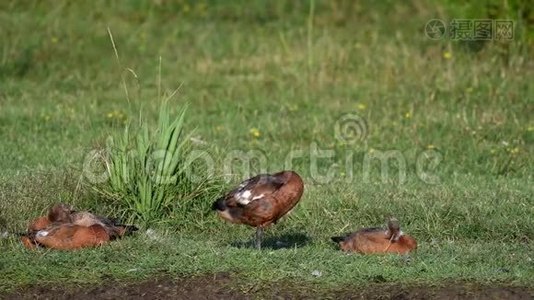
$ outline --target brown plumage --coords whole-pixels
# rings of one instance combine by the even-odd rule
[[[34,239],[38,244],[48,248],[63,250],[71,250],[83,248],[100,246],[109,241],[110,237],[105,228],[99,225],[84,226],[67,223],[56,224],[49,227],[36,233]]]
[[[348,252],[357,252],[362,254],[383,253],[389,253],[406,254],[417,248],[417,243],[415,239],[410,236],[404,234],[400,229],[399,221],[392,217],[388,222],[388,229],[378,228],[367,228],[361,229],[345,237],[332,237],[333,242],[339,243],[341,250]]]
[[[74,210],[69,206],[64,204],[55,204],[50,210],[48,215],[48,219],[53,223],[71,223],[77,225],[88,227],[94,225],[101,225],[112,238],[119,237],[123,235],[125,226],[116,224],[108,218],[96,215],[86,211],[79,212]]]
[[[72,220],[71,215],[75,212],[72,207],[66,204],[62,203],[59,203],[54,205],[50,208],[47,216],[49,221],[53,223],[72,223]]]
[[[27,227],[28,232],[38,231],[39,230],[44,229],[52,224],[48,217],[45,217],[43,216],[36,219],[29,223],[28,228]]]
[[[244,181],[237,187],[213,203],[212,208],[217,211],[220,217],[232,223],[243,224],[249,225],[257,228],[256,235],[256,247],[261,248],[261,240],[264,228],[276,222],[283,216],[289,212],[298,202],[303,194],[304,186],[302,179],[298,174],[292,171],[284,171],[273,174],[261,174]]]
[[[58,249],[74,249],[99,245],[107,241],[121,237],[126,234],[137,230],[136,226],[115,224],[114,222],[107,218],[95,215],[89,212],[77,212],[67,205],[60,203],[51,207],[47,216],[40,217],[30,222],[27,233],[21,237],[21,241],[26,248],[31,249],[41,246]],[[105,238],[102,233],[105,232]]]
[[[28,249],[33,250],[37,248],[37,245],[34,239],[29,236],[29,235],[26,234],[21,236],[21,241],[24,247]]]

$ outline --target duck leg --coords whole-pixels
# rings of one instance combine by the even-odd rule
[[[257,249],[260,250],[261,248],[261,243],[263,236],[263,227],[258,226],[256,230],[256,239],[255,244]]]

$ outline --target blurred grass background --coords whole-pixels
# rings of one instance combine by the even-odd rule
[[[305,177],[307,186],[303,200],[291,216],[268,232],[274,237],[303,233],[311,242],[305,247],[276,253],[260,267],[252,267],[258,254],[228,245],[253,235],[249,228],[226,225],[207,210],[212,199],[204,198],[176,210],[165,230],[172,242],[158,250],[143,236],[118,243],[126,255],[107,250],[52,254],[39,258],[39,266],[29,273],[28,268],[36,262],[34,254],[24,252],[14,238],[1,240],[8,254],[0,259],[6,275],[0,286],[7,288],[48,278],[66,281],[100,280],[89,267],[74,274],[66,268],[51,268],[60,259],[93,259],[101,274],[144,277],[160,271],[183,274],[228,270],[250,273],[256,278],[305,278],[292,263],[279,268],[291,250],[298,263],[326,268],[335,250],[328,242],[328,236],[363,226],[380,226],[386,214],[396,214],[405,230],[421,241],[421,253],[412,264],[392,266],[390,259],[336,256],[331,263],[381,273],[386,263],[386,279],[411,281],[450,278],[506,281],[527,284],[533,273],[534,204],[532,182],[533,149],[534,13],[529,1],[488,1],[466,4],[462,1],[280,1],[152,1],[72,1],[3,1],[0,5],[0,166],[0,229],[10,232],[22,231],[29,219],[42,213],[52,202],[63,201],[101,213],[116,214],[85,186],[81,173],[85,157],[91,150],[104,148],[106,136],[121,133],[126,123],[137,119],[140,111],[154,124],[159,110],[158,76],[166,96],[182,84],[174,103],[176,114],[187,102],[189,106],[185,125],[201,143],[195,145],[216,159],[216,175],[223,175],[223,158],[231,151],[259,150],[268,157],[268,171],[281,170],[289,150],[317,148],[334,150],[337,156],[319,162],[319,172],[325,175],[329,167],[337,164],[335,182],[320,185],[312,179],[308,155],[295,161],[294,169]],[[448,39],[432,40],[425,35],[425,23],[436,18],[448,22],[453,19],[512,19],[515,23],[513,41],[463,42]],[[371,181],[363,181],[363,158],[374,151],[400,150],[407,162],[406,182],[398,183],[396,176],[380,181],[378,165],[373,165]],[[357,113],[369,124],[365,143],[350,146],[335,139],[335,123],[345,113]],[[425,150],[436,150],[443,159],[434,171],[440,182],[429,186],[416,175],[416,158]],[[154,255],[142,264],[140,275],[124,275],[120,266],[130,264],[129,255]],[[350,280],[365,282],[366,275],[350,269],[328,277],[336,284]],[[354,179],[348,182],[345,167],[346,152],[353,153]],[[183,257],[197,247],[194,268]],[[116,59],[107,29],[112,31],[120,59]],[[242,178],[237,163],[233,183]],[[220,264],[219,255],[235,260]],[[474,259],[476,268],[465,269]],[[171,258],[174,268],[164,268]],[[123,79],[129,93],[125,96]],[[100,266],[111,257],[113,262]],[[173,241],[175,231],[181,237]]]

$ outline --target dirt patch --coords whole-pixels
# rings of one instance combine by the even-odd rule
[[[30,286],[6,295],[0,295],[0,299],[77,299],[81,300],[90,299],[199,299],[249,299],[244,295],[232,290],[230,286],[231,279],[229,274],[223,273],[213,275],[190,278],[170,279],[172,278],[158,278],[134,283],[118,282],[110,283],[97,286],[86,286],[78,288],[67,288],[59,286]]]
[[[534,289],[524,287],[502,286],[490,286],[462,283],[450,283],[439,286],[407,286],[387,284],[374,284],[363,287],[348,288],[329,290],[317,289],[311,286],[282,283],[263,286],[254,286],[247,288],[237,288],[234,277],[227,273],[220,273],[213,275],[190,278],[173,279],[169,278],[160,278],[134,283],[110,283],[99,286],[88,286],[77,288],[66,288],[59,286],[30,286],[8,294],[0,294],[0,299],[144,299],[254,299],[258,298],[269,299],[410,299],[534,299]]]
[[[360,291],[354,299],[422,299],[444,299],[468,299],[472,300],[477,299],[534,299],[534,290],[522,287],[492,286],[469,285],[464,283],[460,285],[456,284],[449,284],[445,286],[435,286],[431,287],[427,286],[419,286],[409,287],[395,286],[377,287],[378,292],[368,291]]]

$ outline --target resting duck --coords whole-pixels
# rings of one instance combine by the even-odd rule
[[[126,225],[119,225],[106,218],[95,215],[89,212],[76,212],[70,206],[63,204],[55,204],[49,211],[47,216],[40,217],[31,222],[28,227],[27,233],[22,235],[21,240],[25,247],[31,249],[41,246],[58,249],[75,249],[85,247],[97,246],[107,241],[115,239],[137,230],[136,226]]]
[[[290,171],[284,171],[273,174],[261,174],[244,181],[237,187],[213,203],[212,209],[217,211],[220,217],[232,223],[243,224],[256,227],[256,247],[260,250],[263,233],[263,228],[275,223],[283,216],[289,212],[298,202],[303,194],[304,186],[302,179],[296,172]]]
[[[94,225],[101,225],[111,237],[119,237],[124,234],[125,226],[128,230],[135,231],[138,229],[134,226],[122,225],[118,225],[113,221],[108,218],[96,215],[86,211],[79,212],[74,210],[69,206],[61,203],[53,206],[49,212],[48,217],[49,221],[53,223],[71,223],[77,225],[88,227]]]
[[[111,240],[111,237],[103,226],[99,225],[84,226],[68,223],[62,224],[54,224],[33,234],[23,237],[22,242],[26,248],[34,249],[38,246],[42,246],[48,248],[62,250],[71,250],[83,248],[100,246]]]
[[[347,236],[337,237],[332,237],[333,242],[339,243],[341,250],[348,252],[357,252],[362,254],[383,253],[389,253],[406,254],[417,248],[417,243],[415,239],[410,236],[404,234],[400,229],[399,220],[392,218],[388,220],[387,229],[379,228],[367,228],[361,229]]]

